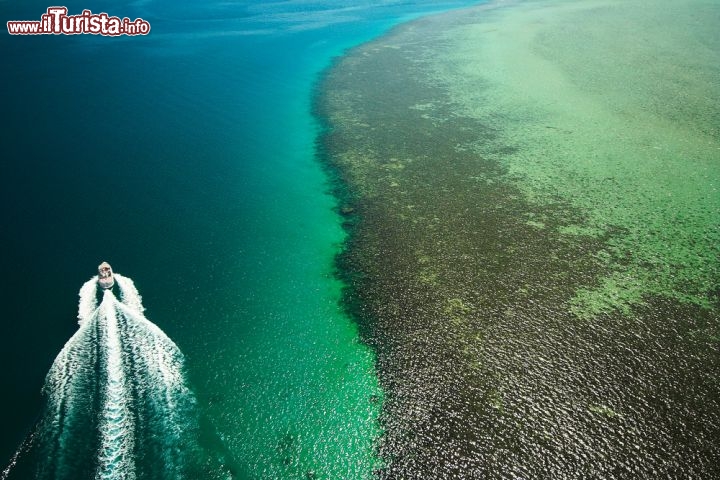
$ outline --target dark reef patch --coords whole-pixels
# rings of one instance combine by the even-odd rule
[[[363,341],[375,349],[380,381],[385,391],[382,420],[385,433],[379,448],[385,463],[379,478],[445,479],[456,478],[610,479],[665,478],[714,478],[720,476],[720,399],[717,309],[705,310],[659,298],[648,298],[629,315],[605,313],[587,321],[574,316],[568,306],[578,288],[593,286],[607,271],[597,256],[607,239],[558,234],[561,226],[583,223],[583,214],[560,200],[543,209],[527,202],[499,163],[480,157],[473,146],[481,142],[502,153],[518,147],[504,143],[503,132],[458,114],[443,88],[428,79],[426,58],[442,43],[443,22],[462,22],[456,14],[414,22],[379,40],[355,49],[330,69],[318,91],[316,113],[327,125],[318,148],[332,176],[350,238],[338,260],[339,274],[347,284],[343,303],[359,324]]]

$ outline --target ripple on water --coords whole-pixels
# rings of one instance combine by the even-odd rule
[[[339,263],[350,287],[344,299],[359,321],[364,340],[375,348],[383,387],[386,391],[382,420],[385,431],[380,451],[386,462],[380,478],[602,479],[709,478],[720,476],[720,399],[717,297],[703,304],[674,293],[662,295],[657,285],[679,285],[662,279],[641,284],[649,287],[636,297],[635,291],[586,315],[578,315],[578,290],[612,293],[603,280],[637,268],[644,256],[625,256],[619,246],[638,239],[633,224],[602,225],[587,204],[541,190],[534,199],[520,173],[501,160],[508,156],[521,160],[529,145],[508,137],[504,124],[513,119],[527,120],[519,110],[495,112],[484,117],[470,115],[450,94],[435,57],[436,51],[449,52],[456,48],[448,32],[481,23],[479,15],[445,16],[422,20],[350,53],[326,76],[319,108],[333,128],[322,139],[329,165],[343,182],[337,193],[352,212],[351,239]],[[452,78],[482,102],[489,86],[468,71],[463,78]],[[457,71],[463,71],[462,58],[451,55]],[[615,283],[621,294],[633,282]],[[645,252],[657,252],[658,243],[651,241]],[[671,256],[654,258],[672,267]],[[717,278],[707,269],[702,280]],[[597,202],[613,202],[611,194]]]

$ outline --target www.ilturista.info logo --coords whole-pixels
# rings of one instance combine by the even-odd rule
[[[110,36],[131,35],[147,35],[150,31],[150,23],[140,18],[131,21],[127,18],[112,17],[105,13],[95,14],[86,9],[80,15],[67,15],[67,7],[49,7],[46,13],[42,15],[40,21],[7,21],[8,32],[13,35],[72,34],[90,34]]]

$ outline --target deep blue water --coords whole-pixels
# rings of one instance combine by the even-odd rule
[[[255,1],[157,1],[113,2],[64,2],[72,15],[83,9],[148,20],[153,28],[148,37],[46,36],[31,37],[0,35],[3,68],[0,81],[3,121],[0,174],[2,317],[0,321],[2,406],[0,413],[0,461],[10,457],[34,423],[41,408],[40,389],[53,359],[77,328],[77,291],[103,259],[135,280],[151,317],[178,345],[186,356],[188,373],[201,410],[246,476],[274,473],[275,453],[259,454],[277,441],[259,432],[269,419],[292,418],[293,428],[303,431],[304,414],[329,377],[355,365],[353,395],[373,392],[372,355],[356,344],[351,323],[337,308],[339,286],[332,276],[332,259],[344,237],[313,146],[318,127],[310,112],[314,85],[324,68],[347,48],[381,34],[396,23],[416,15],[472,3],[465,1]],[[0,2],[1,20],[37,20],[50,4],[33,1],[18,3]],[[341,401],[332,410],[342,420]],[[367,415],[375,415],[377,407],[367,407]],[[373,433],[360,425],[356,432]],[[362,418],[365,411],[347,413]]]

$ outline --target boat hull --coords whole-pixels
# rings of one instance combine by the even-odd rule
[[[115,285],[112,268],[107,262],[102,262],[98,267],[98,278],[97,282],[99,286],[103,289],[110,289]]]

